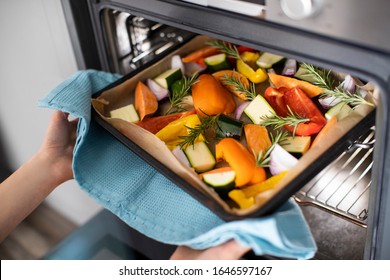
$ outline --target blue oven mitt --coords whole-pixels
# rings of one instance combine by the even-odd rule
[[[91,96],[122,76],[91,70],[77,72],[54,89],[43,99],[39,101],[39,105],[67,112],[79,118],[77,142],[74,150],[73,169],[75,179],[81,188],[100,204],[115,214],[131,227],[145,235],[164,243],[178,245],[186,245],[196,249],[203,249],[215,246],[233,238],[242,245],[251,247],[255,254],[260,255],[265,254],[283,258],[306,259],[313,257],[317,249],[309,228],[298,206],[293,200],[289,200],[273,214],[265,217],[244,219],[240,221],[226,222],[185,192],[118,141],[113,136],[91,119]]]

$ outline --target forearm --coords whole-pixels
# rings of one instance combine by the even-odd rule
[[[38,153],[31,159],[22,165],[19,169],[3,182],[0,185],[0,242],[25,218],[62,182],[54,173],[55,162],[42,153]]]

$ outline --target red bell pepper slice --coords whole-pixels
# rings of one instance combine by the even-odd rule
[[[297,135],[304,136],[309,136],[318,133],[326,123],[326,119],[310,98],[300,89],[296,87],[290,89],[282,88],[276,89],[268,86],[264,94],[265,98],[273,108],[278,115],[282,117],[286,117],[290,114],[290,110],[295,115],[299,115],[300,117],[309,119],[309,121],[305,123],[300,123],[296,127],[289,125],[284,126],[286,130],[293,132]]]
[[[155,134],[170,123],[176,120],[186,116],[191,115],[196,113],[196,110],[192,110],[190,111],[189,111],[173,114],[162,116],[155,117],[145,118],[141,121],[134,123],[137,125],[154,134]]]
[[[245,46],[240,46],[242,45],[238,46],[237,45],[237,49],[240,54],[244,52],[254,52],[255,50],[253,48]]]

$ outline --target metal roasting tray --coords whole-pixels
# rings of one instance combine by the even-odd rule
[[[325,209],[338,208],[345,210],[345,203],[338,204],[334,204],[334,195],[329,200],[322,197],[329,191],[322,191],[318,197],[313,196],[314,191],[318,191],[318,187],[313,187],[313,182],[317,182],[317,186],[326,179],[319,180],[321,174],[325,174],[335,163],[340,164],[347,159],[345,151],[361,136],[363,131],[366,131],[375,124],[375,110],[372,111],[353,127],[342,136],[337,141],[332,147],[325,151],[310,165],[305,170],[289,182],[275,195],[270,198],[260,207],[254,211],[243,214],[239,214],[226,211],[224,207],[202,191],[192,185],[158,160],[124,135],[105,120],[92,106],[92,118],[96,122],[137,155],[161,173],[212,211],[225,220],[237,220],[252,217],[264,216],[274,211],[290,198],[294,196],[300,203],[319,205]],[[97,98],[104,92],[119,85],[129,79],[151,66],[161,58],[161,54],[154,59],[105,88],[95,94],[92,98]],[[337,188],[340,192],[345,190],[345,182],[349,183],[349,180],[341,176],[345,174],[344,170],[334,179],[338,182],[344,182]],[[344,169],[351,169],[351,173],[365,175],[369,178],[369,169],[365,171],[357,171],[354,164],[345,164]],[[365,217],[366,212],[356,213],[355,206],[345,211],[351,215],[355,214],[358,217]],[[360,187],[367,180],[365,179],[357,185]],[[178,48],[186,43],[186,41],[176,47]],[[350,157],[356,160],[358,157]],[[366,197],[363,192],[362,197]],[[335,186],[332,182],[331,186]]]

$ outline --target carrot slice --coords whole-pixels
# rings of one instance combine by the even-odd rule
[[[200,59],[217,54],[219,51],[218,49],[212,46],[206,46],[195,51],[182,58],[182,60],[184,63],[195,62],[199,60]]]
[[[283,87],[288,88],[292,88],[297,87],[303,91],[311,98],[317,96],[323,92],[323,90],[319,87],[312,84],[308,82],[289,77],[271,73],[268,73],[268,75],[269,79],[274,86],[274,87],[279,88]]]
[[[244,87],[247,89],[249,88],[249,81],[247,77],[236,71],[230,70],[222,70],[212,74],[215,78],[221,82],[223,86],[227,88],[230,92],[234,94],[238,97],[243,100],[247,100],[245,92],[237,91],[235,86],[234,86],[230,84],[226,81],[225,76],[232,77],[237,80],[239,79]],[[234,77],[233,77],[233,73],[234,73]]]
[[[255,155],[253,156],[258,156],[261,151],[263,155],[264,155],[266,151],[271,145],[271,141],[267,130],[264,126],[253,124],[245,124],[244,126],[244,130],[247,144],[249,151]]]
[[[317,145],[318,145],[319,141],[321,141],[322,138],[329,133],[329,132],[334,126],[337,122],[337,118],[336,116],[332,116],[327,122],[325,125],[317,135],[313,142],[312,143],[311,148]]]
[[[138,113],[140,117],[140,120],[143,120],[145,116],[150,115],[156,112],[158,108],[158,102],[155,96],[152,92],[145,84],[140,81],[137,84],[135,92],[135,106]]]

